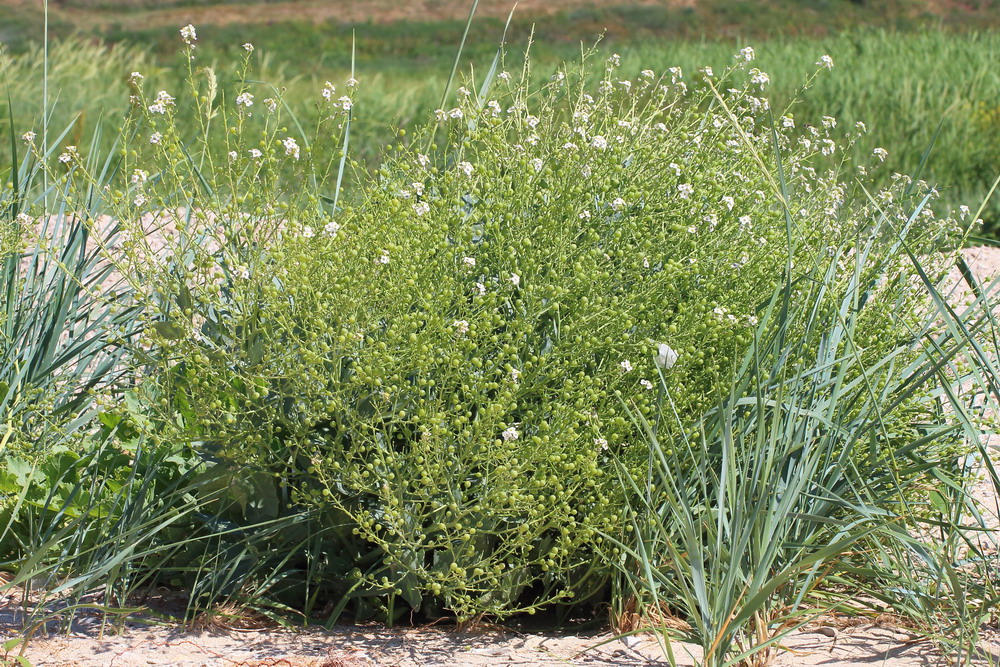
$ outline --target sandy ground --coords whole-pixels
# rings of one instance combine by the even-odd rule
[[[651,634],[615,640],[611,634],[526,634],[504,629],[462,634],[440,628],[389,629],[379,626],[338,626],[331,630],[315,629],[218,630],[210,632],[182,632],[173,627],[130,625],[122,634],[104,633],[94,619],[83,618],[69,634],[35,637],[24,654],[34,666],[129,667],[144,665],[168,665],[182,667],[284,666],[289,667],[346,667],[376,665],[407,667],[511,665],[668,665],[660,646]],[[949,664],[931,643],[898,627],[857,620],[846,622],[830,619],[787,636],[773,664],[777,667],[859,667],[869,665],[889,667],[922,667]],[[967,260],[980,281],[1000,274],[1000,248],[977,248],[966,251]],[[992,526],[1000,526],[995,490],[984,481],[976,493]],[[16,637],[19,628],[14,607],[0,605],[0,638]],[[675,643],[672,650],[680,665],[696,665],[701,655],[696,647]],[[985,639],[983,664],[1000,664],[1000,637],[994,636]],[[951,300],[958,305],[965,297],[956,291]]]
[[[445,630],[427,629],[388,630],[383,628],[339,627],[331,631],[266,631],[184,634],[165,628],[152,628],[97,640],[90,635],[57,637],[34,642],[26,654],[33,664],[57,667],[82,666],[137,667],[141,665],[168,665],[180,667],[225,666],[347,667],[370,665],[425,667],[461,665],[476,666],[588,665],[669,665],[655,639],[649,636],[619,640],[607,635],[525,635],[507,632],[459,635]],[[773,664],[778,667],[882,665],[886,667],[913,667],[946,664],[930,643],[897,629],[866,625],[840,629],[824,626],[792,635]],[[693,647],[675,644],[673,649],[679,665],[695,666],[701,654]],[[993,643],[990,652],[1000,657],[1000,644]]]

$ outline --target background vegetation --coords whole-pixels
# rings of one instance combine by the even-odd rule
[[[776,2],[746,3],[715,0],[687,6],[652,4],[596,6],[581,2],[557,3],[554,14],[522,6],[506,31],[511,68],[516,68],[533,31],[532,56],[540,77],[602,36],[606,47],[624,53],[624,71],[633,76],[642,68],[724,66],[745,40],[755,40],[762,69],[773,74],[772,100],[779,109],[796,97],[793,113],[805,118],[829,115],[848,125],[862,119],[871,131],[854,149],[859,157],[878,147],[890,148],[884,174],[912,172],[935,135],[937,146],[923,173],[943,192],[943,204],[952,207],[981,200],[995,175],[1000,134],[1000,39],[992,29],[1000,14],[994,2],[940,9],[934,3]],[[382,145],[395,141],[392,127],[410,127],[436,108],[464,28],[468,5],[457,2],[435,3],[425,11],[436,20],[424,22],[382,6],[375,14],[362,3],[328,7],[330,14],[315,14],[315,6],[290,2],[262,3],[272,13],[261,15],[252,8],[238,11],[222,3],[179,3],[179,9],[160,11],[142,3],[67,3],[54,7],[51,34],[55,41],[50,74],[52,99],[61,100],[52,123],[61,127],[78,116],[75,136],[85,136],[101,118],[121,118],[127,105],[127,73],[138,69],[169,91],[178,88],[176,31],[191,12],[203,11],[221,23],[200,23],[199,65],[232,62],[245,42],[255,43],[261,81],[284,81],[286,103],[300,112],[314,103],[325,80],[344,80],[352,65],[363,84],[355,97],[361,108],[352,140],[358,156],[373,164]],[[39,24],[33,3],[6,1],[0,7],[11,15],[0,41],[7,47],[6,71],[19,119],[39,118],[39,107],[26,92],[41,87]],[[462,67],[486,72],[504,30],[509,6],[487,1],[471,27]],[[831,53],[838,67],[806,93],[798,96],[805,66],[822,53]],[[996,236],[1000,223],[1000,204],[992,202],[985,212],[985,236]],[[235,72],[217,66],[221,86],[231,85]],[[31,22],[32,30],[18,29],[19,17]],[[9,143],[0,136],[0,152]]]

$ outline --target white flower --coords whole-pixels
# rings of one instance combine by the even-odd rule
[[[632,371],[633,369],[632,365],[629,360],[623,360],[619,365],[622,370],[627,373]]]
[[[537,117],[532,115],[528,115],[525,120],[526,124],[532,129],[536,127],[540,123],[540,119]]]
[[[151,135],[149,140],[150,144],[159,144],[162,140],[162,134],[158,132],[155,132]]]
[[[238,158],[238,153],[235,151],[229,151],[227,155],[230,161],[234,161]]]
[[[693,191],[693,185],[685,183],[678,185],[678,193],[681,198],[685,199],[689,198]]]
[[[873,155],[878,158],[882,162],[884,162],[888,155],[888,152],[885,148],[878,147],[873,150]]]
[[[468,162],[460,162],[457,167],[468,176],[472,176],[474,170],[474,166]]]
[[[835,152],[836,146],[835,142],[829,139],[823,139],[821,143],[822,143],[821,151],[823,155],[831,155]]]
[[[589,210],[584,210],[579,214],[579,218],[584,220],[589,219],[591,218],[591,214]]]
[[[833,65],[833,59],[828,55],[822,55],[819,60],[815,64],[818,66],[824,67],[827,69],[832,69]]]
[[[714,74],[713,68],[709,66],[705,66],[701,70],[705,77],[712,77]]]
[[[429,163],[430,159],[428,155],[418,153],[417,156],[418,162],[422,167],[426,167]]]
[[[325,99],[330,100],[335,92],[335,87],[330,81],[326,81],[322,90],[321,89],[321,94]]]
[[[248,281],[251,275],[249,268],[245,267],[238,266],[234,268],[233,273],[238,277]]]
[[[642,264],[644,268],[650,268],[650,263],[648,257],[644,257],[643,260]]]
[[[351,98],[347,96],[343,96],[338,99],[344,111],[350,111],[353,107],[353,102]]]
[[[476,259],[473,257],[464,257],[462,261],[466,267],[472,268],[476,266]]]
[[[248,42],[242,45],[242,46],[248,53],[252,53],[253,52],[255,47],[252,43]]]
[[[21,138],[26,143],[31,143],[35,139],[37,135],[34,131],[28,131],[23,134]]]
[[[413,204],[413,209],[418,216],[424,215],[430,211],[430,207],[427,202],[421,201]]]
[[[515,367],[510,370],[510,377],[515,383],[518,382],[521,375],[521,371]]]
[[[147,202],[147,198],[142,194],[138,194],[134,199],[134,205],[137,207],[143,206]]]
[[[148,180],[148,174],[144,171],[139,169],[135,169],[131,177],[131,182],[134,184],[140,185],[144,183]]]
[[[453,119],[461,119],[464,115],[462,110],[459,108],[453,108],[448,112],[448,116]]]
[[[511,75],[507,72],[506,71],[502,71],[496,76],[501,80],[502,80],[506,81],[511,79]]]
[[[266,109],[270,112],[276,111],[277,106],[277,102],[272,98],[266,98],[263,102]]]
[[[828,129],[836,127],[837,123],[836,118],[829,116],[824,116],[821,118],[823,127]]]
[[[339,230],[341,225],[334,221],[330,221],[325,224],[324,229],[325,233],[331,236],[335,236]]]
[[[740,231],[742,232],[752,229],[752,220],[750,216],[744,215],[739,218]]]
[[[76,157],[77,153],[75,146],[66,146],[65,151],[58,157],[59,161],[65,164],[69,163]]]
[[[383,265],[387,265],[390,261],[390,254],[388,250],[383,250],[382,253],[376,262]]]
[[[281,141],[285,149],[285,154],[293,157],[294,159],[298,160],[300,156],[300,148],[295,139],[288,137]]]
[[[965,205],[960,205],[959,210],[960,210],[961,218],[964,219],[970,215],[971,211],[969,206]]]
[[[533,167],[536,172],[540,172],[542,170],[544,163],[540,158],[535,158],[530,161],[530,165]]]
[[[751,82],[762,87],[768,84],[770,80],[768,74],[756,68],[752,68],[749,72],[751,76]]]
[[[455,320],[452,325],[455,330],[456,335],[464,335],[468,333],[470,326],[469,322],[465,320]]]
[[[567,142],[561,147],[565,150],[572,150],[577,148],[576,144],[572,142]]]
[[[519,431],[513,426],[512,426],[503,431],[502,436],[505,441],[510,441],[517,440],[520,436]]]
[[[626,89],[626,90],[630,90],[632,83],[630,80],[621,80],[617,83]]]
[[[652,78],[655,76],[655,72],[653,70],[649,69],[645,69],[640,72],[641,77],[642,76],[648,78]]]
[[[785,128],[794,128],[794,121],[791,117],[787,116],[781,116],[782,126]]]
[[[357,79],[352,76],[347,79],[346,84],[348,88],[352,88],[356,87],[359,83]]]
[[[856,121],[855,126],[859,132],[865,133],[867,132],[867,128],[866,124],[862,121]]]
[[[190,45],[192,42],[197,40],[197,36],[195,26],[188,24],[180,29],[180,33],[184,42]]]
[[[739,55],[735,57],[737,60],[741,59],[747,62],[753,61],[755,58],[755,54],[754,50],[751,46],[747,46],[740,50]]]
[[[137,84],[145,78],[140,72],[134,71],[130,75],[128,81],[134,84]]]
[[[486,289],[485,285],[481,282],[477,282],[476,285],[476,289],[477,291],[480,295],[481,296],[486,294]]]
[[[747,324],[750,326],[757,326],[757,325],[759,321],[757,317],[753,315],[751,315],[747,317]]]
[[[626,203],[624,199],[620,197],[614,199],[611,203],[611,207],[615,210],[619,210],[624,207],[625,207]]]
[[[723,196],[720,201],[726,206],[728,210],[732,211],[734,207],[735,203],[733,196]]]
[[[242,105],[248,108],[254,105],[254,95],[247,92],[245,92],[236,97],[236,104],[238,107]]]
[[[518,274],[512,274],[509,280],[515,287],[519,286],[521,278]]]
[[[19,224],[26,227],[33,223],[33,219],[27,214],[22,212],[17,215],[16,219]]]
[[[654,358],[654,363],[659,367],[665,369],[669,369],[673,367],[678,359],[678,355],[667,343],[658,343],[658,353]]]
[[[608,450],[608,443],[606,439],[602,438],[595,438],[594,443],[599,449],[604,450]]]
[[[641,386],[648,390],[653,390],[654,386],[650,381],[644,378],[639,381],[639,382]]]
[[[174,104],[175,98],[163,90],[158,92],[153,104],[148,107],[149,111],[155,113],[164,114],[167,106],[173,106]]]
[[[263,153],[258,149],[250,149],[249,154],[253,159],[258,159],[262,157]]]
[[[304,226],[301,232],[301,236],[305,238],[311,238],[315,236],[315,230],[310,226]]]
[[[608,145],[606,138],[600,135],[597,135],[592,138],[591,144],[593,147],[601,150],[606,149]]]
[[[607,60],[609,64],[616,67],[620,65],[620,60],[621,58],[619,54],[612,54]]]

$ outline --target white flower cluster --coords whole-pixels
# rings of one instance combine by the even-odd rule
[[[285,154],[292,157],[296,160],[298,160],[300,156],[300,148],[295,139],[287,136],[282,142],[285,149]]]
[[[193,47],[194,43],[197,39],[196,29],[193,25],[189,24],[180,29],[180,34],[184,42],[188,45]]]
[[[165,114],[167,110],[167,107],[175,105],[175,98],[162,89],[158,93],[153,103],[148,106],[148,111],[157,114]]]

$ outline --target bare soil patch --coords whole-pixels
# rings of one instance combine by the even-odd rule
[[[360,627],[337,626],[331,630],[268,630],[186,633],[167,627],[134,628],[120,635],[100,637],[89,631],[37,639],[30,644],[25,654],[33,664],[55,667],[136,667],[148,665],[172,665],[178,667],[286,666],[291,667],[350,667],[368,665],[407,667],[513,665],[664,666],[669,664],[655,638],[647,634],[622,640],[607,634],[525,634],[498,630],[481,633],[463,634],[435,628],[390,629],[378,626]],[[841,666],[882,665],[886,667],[922,667],[947,663],[929,642],[898,628],[867,623],[853,626],[820,625],[791,635],[773,664],[777,667]],[[697,647],[676,643],[672,647],[679,664],[694,667],[701,656]],[[1000,644],[991,641],[983,649],[1000,656]]]
[[[124,12],[104,6],[86,9],[72,6],[51,7],[54,16],[82,28],[105,28],[113,24],[127,31],[168,25],[177,26],[192,23],[196,25],[256,24],[289,21],[304,21],[316,23],[331,21],[348,24],[369,22],[380,24],[402,21],[431,22],[466,19],[471,3],[467,0],[413,0],[405,2],[393,0],[289,0],[284,2],[248,3],[235,2],[193,6],[175,6],[153,9],[140,9]],[[695,0],[638,0],[628,3],[603,3],[598,0],[519,0],[516,13],[521,17],[546,16],[576,9],[621,4],[636,6],[686,7],[694,5]],[[481,0],[476,13],[480,17],[506,18],[513,6],[513,0]]]

